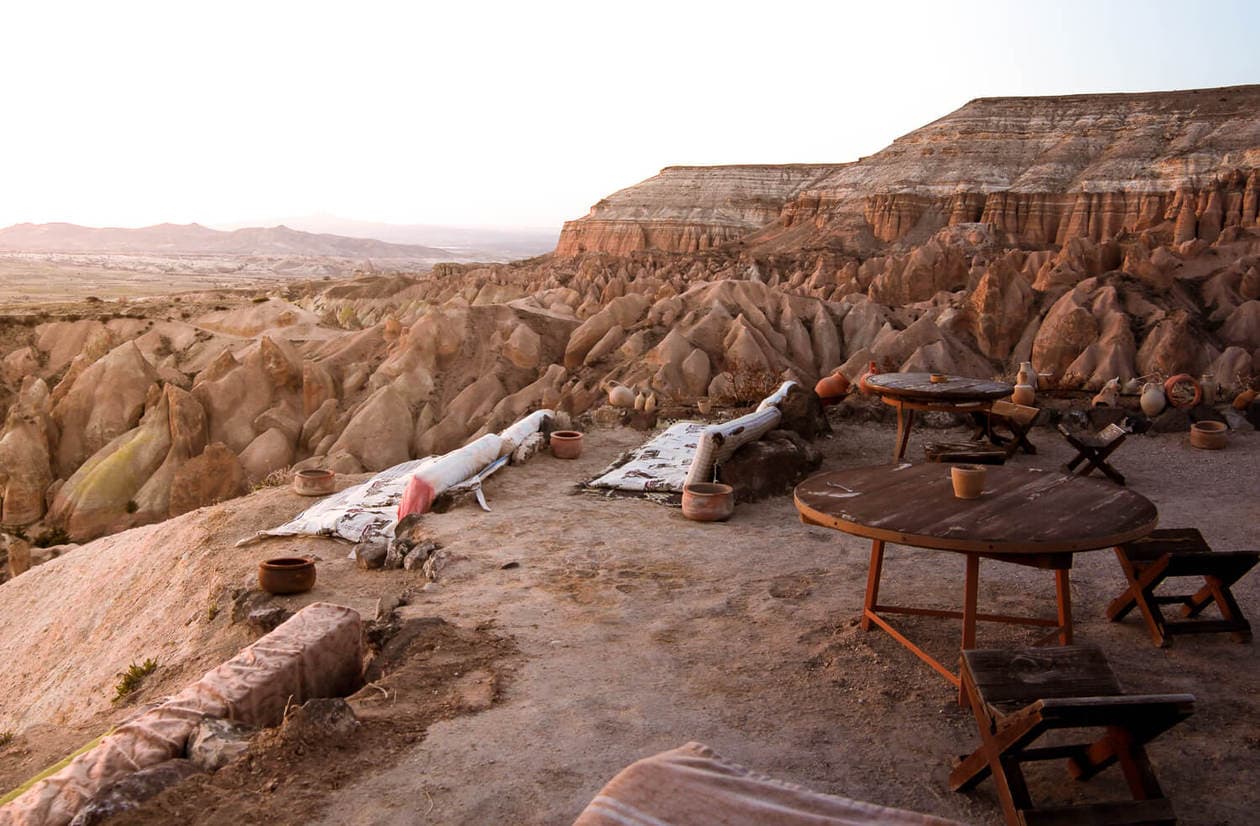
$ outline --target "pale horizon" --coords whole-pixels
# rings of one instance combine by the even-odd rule
[[[168,222],[226,228],[317,216],[401,225],[556,231],[605,196],[675,165],[837,163],[855,160],[979,97],[1157,91],[1247,84],[1260,80],[1260,57],[1251,44],[1260,14],[1246,3],[1217,3],[1211,15],[1184,14],[1174,3],[1064,3],[1040,10],[1009,2],[960,10],[931,4],[884,6],[791,4],[770,10],[751,4],[637,4],[631,8],[562,3],[539,8],[491,3],[433,10],[371,3],[345,11],[293,3],[227,3],[201,9],[157,3],[52,3],[5,9],[0,18],[11,37],[0,57],[6,78],[6,128],[0,136],[0,227],[30,221],[133,228]]]

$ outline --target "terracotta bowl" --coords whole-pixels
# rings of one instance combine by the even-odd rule
[[[719,483],[695,483],[685,486],[682,496],[682,507],[683,515],[690,520],[703,522],[722,521],[729,519],[733,512],[734,504],[733,487]]]
[[[583,447],[583,433],[575,431],[558,430],[551,433],[549,439],[553,456],[560,459],[576,459],[580,457]]]
[[[1192,446],[1201,449],[1217,450],[1225,447],[1227,426],[1223,423],[1215,421],[1200,421],[1192,424],[1190,432],[1190,442]]]
[[[334,492],[335,482],[335,474],[332,470],[311,468],[298,471],[294,476],[292,484],[294,492],[306,496],[325,496]]]
[[[316,579],[316,569],[313,559],[296,557],[270,559],[259,563],[258,580],[261,589],[275,595],[296,594],[308,591],[314,586]]]
[[[950,466],[951,478],[955,497],[962,499],[975,499],[981,496],[985,482],[986,470],[984,466],[972,464],[961,464]]]
[[[933,373],[929,375],[929,383],[945,383],[949,381],[949,376],[945,374]]]

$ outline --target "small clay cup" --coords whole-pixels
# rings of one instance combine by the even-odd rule
[[[260,588],[265,591],[274,595],[296,594],[308,591],[314,586],[316,579],[316,569],[313,559],[298,557],[283,557],[270,559],[259,563],[258,578]]]
[[[309,468],[297,471],[294,475],[292,486],[295,493],[305,496],[326,496],[333,492],[335,485],[335,473],[331,470],[325,469]]]
[[[718,483],[695,483],[684,486],[682,497],[682,507],[683,515],[690,520],[704,522],[723,521],[730,518],[733,512],[734,504],[733,488],[729,485]]]
[[[1215,421],[1200,421],[1192,424],[1190,431],[1190,442],[1193,447],[1201,449],[1217,450],[1222,449],[1226,446],[1226,436],[1227,426],[1223,423]]]
[[[981,496],[985,482],[986,472],[985,466],[968,464],[951,465],[950,473],[955,497],[963,499],[975,499]]]
[[[946,383],[949,379],[947,374],[933,373],[929,375],[929,383]]]
[[[576,459],[580,457],[583,447],[583,433],[575,431],[558,430],[551,433],[549,439],[552,453],[555,458],[562,459]]]

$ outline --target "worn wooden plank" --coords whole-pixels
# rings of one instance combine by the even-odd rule
[[[822,473],[805,480],[795,490],[796,507],[812,522],[861,536],[918,547],[995,554],[1049,554],[1093,550],[1118,545],[1144,536],[1156,527],[1158,516],[1155,506],[1140,494],[1097,480],[1030,468],[988,467],[984,492],[979,499],[965,500],[954,497],[948,468],[932,464],[865,467]]]
[[[1116,696],[1122,694],[1118,682],[1100,649],[1093,646],[1064,646],[1060,647],[1019,650],[1001,649],[983,649],[964,651],[962,655],[965,667],[969,671],[983,701],[987,704],[1002,707],[1023,706],[1038,700],[1070,698]]]

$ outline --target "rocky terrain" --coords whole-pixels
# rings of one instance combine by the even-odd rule
[[[359,473],[450,448],[543,405],[580,415],[599,406],[609,380],[655,392],[665,414],[687,411],[703,396],[734,404],[755,399],[786,377],[811,384],[838,367],[853,379],[872,361],[882,370],[933,370],[977,376],[1013,376],[1017,363],[1031,360],[1050,388],[1094,391],[1111,378],[1212,373],[1226,398],[1253,382],[1260,353],[1260,231],[1257,227],[1260,86],[1161,94],[979,100],[898,140],[881,152],[848,165],[676,168],[600,202],[587,217],[567,224],[554,254],[511,264],[440,264],[424,275],[383,274],[267,290],[219,291],[120,304],[103,302],[11,316],[3,328],[0,398],[8,413],[0,444],[0,521],[31,536],[79,540],[158,520],[243,491],[285,468],[318,465]]]

